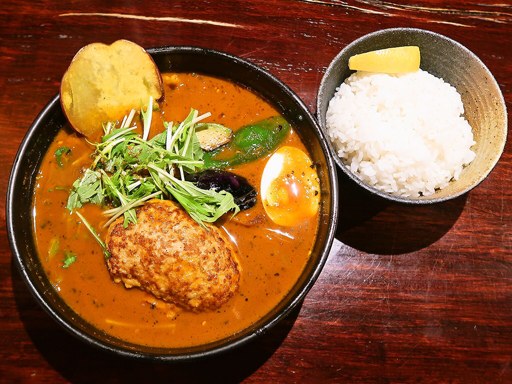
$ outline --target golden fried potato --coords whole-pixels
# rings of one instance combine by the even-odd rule
[[[127,40],[119,40],[110,45],[99,43],[92,43],[79,50],[62,78],[60,92],[62,108],[73,128],[87,137],[94,140],[99,138],[103,132],[102,122],[119,120],[132,109],[139,109],[147,104],[150,96],[157,100],[163,96],[163,84],[159,70],[149,54],[140,46]]]

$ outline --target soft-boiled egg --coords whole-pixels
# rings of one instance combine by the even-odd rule
[[[262,174],[261,185],[261,199],[265,210],[270,219],[279,225],[288,226],[296,225],[316,214],[320,203],[320,188],[318,176],[314,165],[308,155],[303,151],[295,147],[283,146],[274,153],[269,159]]]

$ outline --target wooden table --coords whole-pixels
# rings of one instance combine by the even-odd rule
[[[5,198],[0,200],[2,216],[0,258],[0,382],[214,382],[392,382],[511,383],[512,375],[512,148],[508,144],[500,162],[488,178],[472,192],[451,202],[429,206],[404,206],[373,198],[340,174],[341,208],[336,242],[321,276],[299,309],[261,340],[225,357],[192,364],[161,364],[118,358],[86,346],[61,329],[35,302],[14,265],[7,238],[5,222]],[[78,48],[96,40],[109,43],[124,37],[145,46],[188,45],[212,48],[237,55],[265,68],[289,85],[313,111],[320,80],[331,59],[348,43],[366,33],[384,28],[406,26],[428,29],[452,37],[477,54],[495,75],[510,109],[512,105],[512,3],[508,1],[446,1],[420,0],[409,6],[398,1],[277,0],[171,1],[50,1],[4,0],[0,6],[0,162],[1,194],[5,196],[9,174],[18,146],[35,116],[58,91],[61,76]]]

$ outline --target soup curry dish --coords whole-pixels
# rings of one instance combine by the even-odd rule
[[[204,344],[236,334],[261,318],[280,302],[298,279],[308,260],[318,227],[319,183],[316,171],[299,136],[269,103],[246,88],[226,80],[195,73],[166,73],[162,75],[165,96],[158,102],[150,100],[130,118],[104,125],[106,137],[110,134],[110,144],[88,140],[68,126],[59,131],[41,164],[34,196],[33,220],[38,252],[48,278],[64,300],[73,310],[100,330],[129,342],[156,347],[184,347]],[[118,132],[127,127],[139,143],[161,137],[160,145],[169,150],[174,131],[188,119],[197,120],[199,114],[201,118],[188,137],[199,159],[192,165],[175,166],[173,173],[150,167],[139,172],[136,181],[129,185],[109,162],[114,156],[113,146]],[[87,199],[88,190],[81,190],[92,170],[97,174],[102,191],[110,189],[102,175],[117,177],[118,189],[134,191],[153,176],[162,183],[171,180],[176,183],[172,193],[149,191],[149,197],[130,208],[116,213],[115,199],[104,192],[104,198],[100,203]],[[175,197],[193,185],[192,200],[200,195],[197,188],[219,190],[219,182],[230,187],[219,193],[226,210],[210,214],[193,214],[198,202]],[[138,164],[145,152],[131,153],[130,162]],[[205,135],[199,150],[195,144],[201,135]],[[119,150],[133,151],[134,145]],[[247,143],[255,135],[257,142]],[[270,142],[272,146],[261,148]]]

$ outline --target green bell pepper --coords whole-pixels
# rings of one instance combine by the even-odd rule
[[[203,157],[205,168],[209,169],[214,168],[226,168],[250,162],[263,157],[275,150],[288,134],[290,130],[290,126],[288,122],[280,116],[274,116],[255,123],[244,126],[234,133],[233,139],[227,144],[212,152],[205,152]]]

